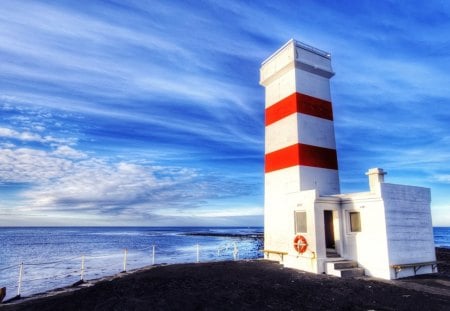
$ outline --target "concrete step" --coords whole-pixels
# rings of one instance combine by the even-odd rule
[[[331,261],[326,263],[326,272],[327,274],[336,276],[341,277],[356,277],[363,276],[364,274],[364,269],[362,268],[358,268],[358,266],[357,262],[348,260],[342,260],[338,261]]]
[[[336,252],[328,252],[327,250],[326,257],[329,258],[337,258],[341,256]]]
[[[337,261],[332,263],[334,269],[344,269],[353,268],[357,268],[358,266],[357,262],[353,261]]]
[[[341,269],[337,270],[340,271],[340,277],[345,278],[350,278],[364,276],[364,269],[362,268],[350,268],[346,269]]]

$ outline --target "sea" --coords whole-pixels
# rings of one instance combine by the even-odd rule
[[[0,287],[6,287],[7,293],[5,300],[12,299],[19,294],[23,297],[71,285],[83,279],[90,280],[153,265],[219,261],[262,258],[263,244],[263,227],[0,227]],[[450,248],[450,227],[433,227],[435,247]]]
[[[24,297],[62,287],[70,286],[81,279],[88,280],[94,279],[152,265],[251,259],[262,257],[263,239],[263,227],[258,227],[0,227],[0,287],[6,287],[6,301],[19,295]]]

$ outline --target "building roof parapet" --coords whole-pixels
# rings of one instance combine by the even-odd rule
[[[329,59],[331,59],[331,54],[328,52],[319,49],[305,43],[298,41],[294,39],[290,39],[290,40],[277,50],[265,60],[263,61],[261,65],[263,65],[270,61],[272,59],[290,44],[294,44],[296,48],[297,47],[313,53],[319,56]]]
[[[303,49],[314,53],[325,58],[330,59],[331,59],[331,55],[330,53],[314,47],[305,43],[292,39],[294,42],[296,47],[302,48]]]

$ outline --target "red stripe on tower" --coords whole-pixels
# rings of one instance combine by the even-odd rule
[[[265,173],[266,173],[282,169],[298,165],[338,170],[338,166],[336,150],[298,143],[267,154],[265,156]]]
[[[265,111],[265,125],[267,126],[288,116],[294,113],[301,113],[325,119],[329,120],[333,120],[332,104],[328,101],[320,99],[296,92],[269,107]]]

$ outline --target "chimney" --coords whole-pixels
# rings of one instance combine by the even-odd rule
[[[384,183],[384,175],[388,174],[382,170],[384,169],[379,168],[371,168],[365,173],[368,177],[369,179],[369,183],[370,191],[372,192],[376,192],[376,193],[380,192],[380,183]]]

